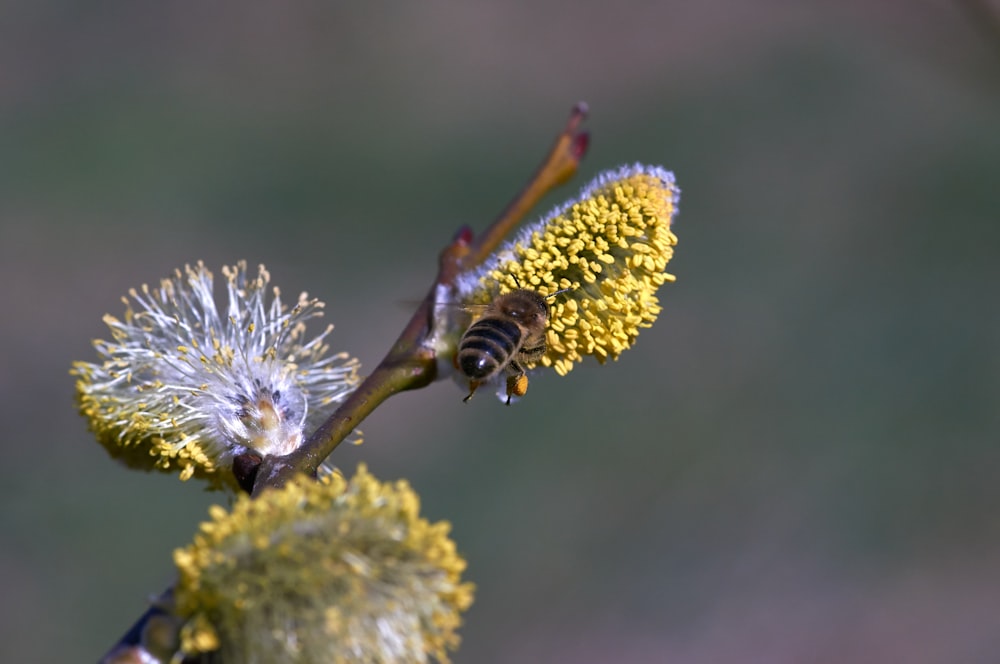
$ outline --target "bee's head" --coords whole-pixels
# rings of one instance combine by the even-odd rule
[[[542,323],[548,318],[548,304],[545,298],[536,292],[526,289],[518,289],[501,297],[497,307],[501,313],[524,324]]]

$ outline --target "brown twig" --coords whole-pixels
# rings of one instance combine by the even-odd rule
[[[437,362],[435,351],[424,343],[433,330],[433,310],[439,286],[452,286],[458,274],[476,266],[486,259],[532,207],[551,189],[566,182],[574,173],[588,146],[590,136],[579,128],[587,114],[587,106],[580,102],[573,109],[566,125],[537,171],[492,224],[477,239],[469,229],[462,229],[440,255],[438,274],[428,293],[384,359],[351,395],[312,435],[302,446],[288,456],[264,458],[255,476],[252,492],[256,494],[268,487],[279,486],[297,473],[315,473],[319,466],[333,451],[377,406],[396,393],[426,386],[435,379]]]

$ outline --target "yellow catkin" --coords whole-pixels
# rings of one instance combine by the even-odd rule
[[[531,288],[546,296],[568,288],[551,300],[546,353],[538,362],[563,376],[587,355],[601,363],[615,358],[634,343],[641,328],[650,327],[662,309],[655,293],[662,284],[675,278],[665,270],[678,240],[670,229],[680,195],[672,174],[661,168],[636,164],[601,174],[582,190],[581,194],[520,233],[474,273],[463,276],[459,283],[459,295],[471,302],[485,303],[498,294],[518,288]]]
[[[189,654],[218,648],[226,661],[246,661],[249,654],[257,661],[328,661],[425,662],[427,654],[447,662],[447,652],[457,647],[461,613],[472,604],[473,586],[460,580],[466,564],[449,537],[449,523],[431,523],[419,516],[419,499],[406,482],[380,483],[362,466],[349,482],[336,474],[317,481],[302,476],[279,489],[270,489],[255,499],[240,495],[230,511],[215,507],[191,544],[173,554],[180,577],[175,592],[177,611],[187,622],[183,643]]]

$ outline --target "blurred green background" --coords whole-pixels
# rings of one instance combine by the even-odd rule
[[[661,290],[665,313],[616,364],[535,377],[528,397],[511,409],[488,397],[461,404],[463,391],[449,381],[393,398],[364,423],[365,445],[338,451],[333,460],[348,471],[363,459],[380,478],[407,477],[422,495],[428,518],[450,520],[478,590],[457,662],[996,662],[1000,656],[1000,308],[1000,43],[968,0],[778,2],[720,0],[704,3],[450,3],[245,5],[9,3],[0,11],[0,239],[3,481],[0,485],[0,661],[94,661],[171,579],[171,550],[188,542],[216,496],[171,478],[134,474],[108,459],[73,408],[70,362],[95,359],[89,340],[108,336],[100,316],[121,311],[120,295],[199,258],[215,269],[241,258],[266,263],[287,297],[305,289],[327,302],[334,343],[374,367],[435,274],[437,252],[462,223],[482,229],[532,171],[578,99],[590,102],[592,147],[577,179],[538,208],[539,215],[601,170],[637,160],[674,169],[683,192],[673,284]]]

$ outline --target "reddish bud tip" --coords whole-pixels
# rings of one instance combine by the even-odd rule
[[[463,225],[456,233],[454,239],[454,243],[469,246],[474,241],[474,233],[471,227],[467,225]]]
[[[589,146],[590,138],[588,132],[583,131],[573,137],[573,142],[570,149],[573,156],[577,161],[582,160]]]

